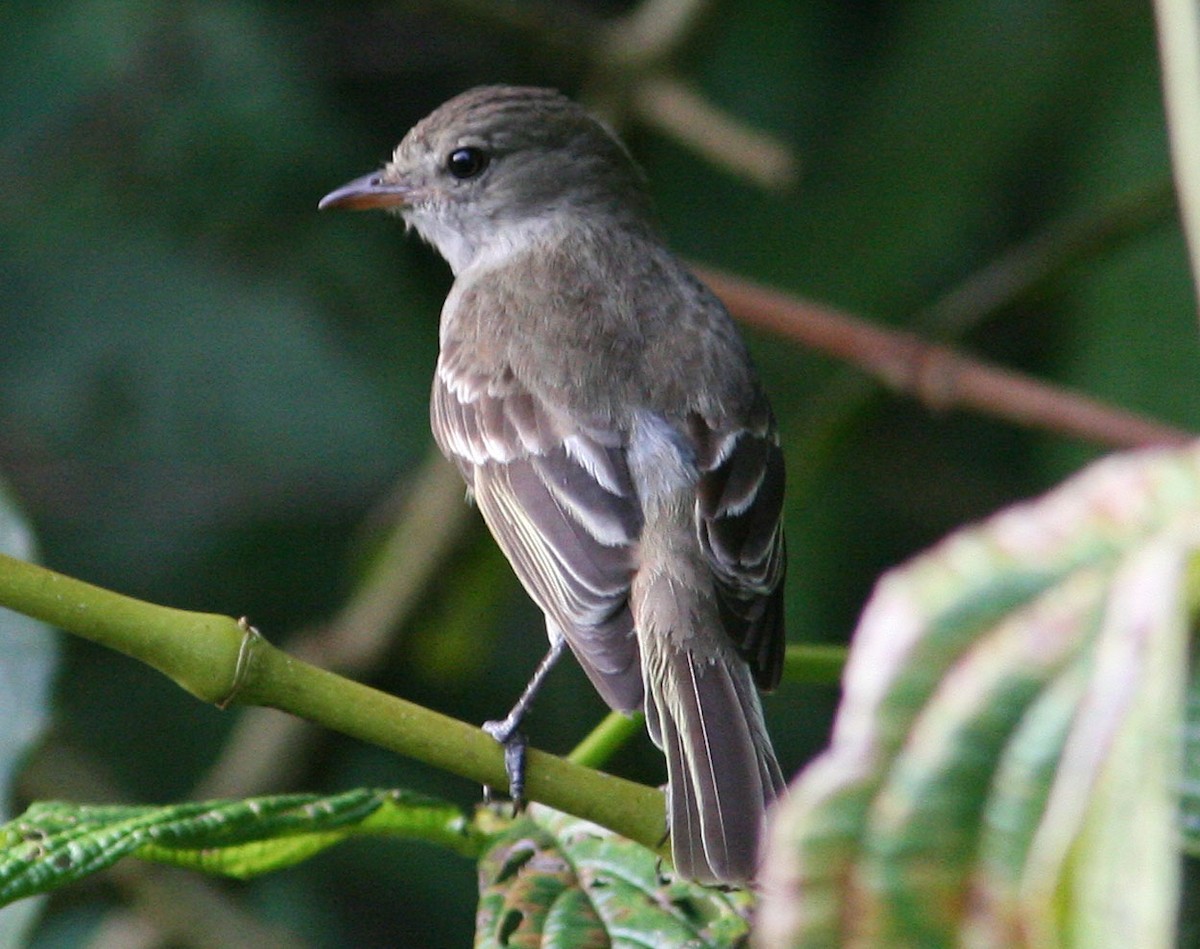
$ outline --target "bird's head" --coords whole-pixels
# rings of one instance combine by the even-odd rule
[[[399,213],[460,272],[485,253],[501,252],[544,228],[591,221],[602,225],[649,218],[649,204],[640,172],[616,136],[582,107],[551,89],[492,86],[475,88],[443,104],[409,131],[383,169],[355,180],[325,196],[320,208],[385,208]]]

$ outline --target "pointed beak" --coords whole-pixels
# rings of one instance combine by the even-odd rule
[[[413,189],[405,185],[389,183],[383,180],[381,172],[376,172],[356,179],[331,192],[321,199],[318,205],[320,211],[328,208],[358,210],[376,208],[395,208],[407,206]]]

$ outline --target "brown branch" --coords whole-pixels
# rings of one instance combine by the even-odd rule
[[[1118,448],[1186,444],[1194,438],[1191,433],[1106,404],[1086,396],[974,359],[946,346],[930,343],[911,333],[882,328],[828,307],[804,301],[733,276],[699,267],[696,273],[721,297],[732,314],[746,324],[782,335],[813,349],[845,361],[869,373],[890,389],[915,397],[934,410],[942,411],[958,407],[978,410],[1019,424]]]

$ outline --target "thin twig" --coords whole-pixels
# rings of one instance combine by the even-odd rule
[[[601,47],[603,61],[634,69],[646,63],[662,63],[672,56],[689,34],[693,31],[708,8],[712,6],[711,0],[645,0],[626,15],[610,22],[606,40]]]
[[[1182,445],[1192,440],[1192,434],[1027,376],[973,359],[947,346],[929,343],[910,333],[884,329],[828,307],[803,301],[734,276],[706,269],[696,271],[723,300],[732,313],[747,324],[779,334],[865,370],[893,390],[913,396],[937,411],[956,407],[971,408],[1029,427],[1070,435],[1091,442],[1124,448],[1154,445]]]
[[[648,74],[634,88],[632,104],[635,115],[649,125],[669,134],[718,165],[767,189],[783,189],[793,184],[797,176],[797,163],[791,151],[766,134],[741,122],[711,103],[677,77],[666,74]]]
[[[1134,236],[1170,220],[1176,203],[1169,177],[1143,184],[1093,207],[1050,223],[1047,227],[999,254],[913,317],[913,326],[942,340],[956,338],[973,329],[1074,264],[1094,258],[1110,248],[1127,242]]]
[[[359,587],[327,626],[309,634],[303,642],[297,642],[289,649],[301,658],[345,674],[354,674],[373,667],[392,642],[391,634],[409,617],[432,576],[438,571],[472,519],[462,479],[440,452],[431,447],[420,469],[405,478],[401,487],[405,497],[392,529]]]

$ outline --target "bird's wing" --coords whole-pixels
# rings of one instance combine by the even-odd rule
[[[625,710],[640,707],[642,696],[640,665],[628,598],[643,519],[618,437],[598,428],[588,430],[547,406],[509,372],[485,375],[471,369],[452,343],[444,342],[433,387],[430,422],[440,447],[459,466],[494,537],[507,556],[529,594],[561,632],[600,693],[612,707]]]
[[[700,543],[715,577],[718,602],[725,628],[750,666],[758,686],[769,689],[777,685],[782,670],[784,634],[782,595],[786,556],[781,519],[785,478],[784,463],[769,406],[761,398],[748,423],[734,427],[712,423],[695,415],[691,420],[691,436],[696,447],[700,478],[697,490],[696,527]]]

